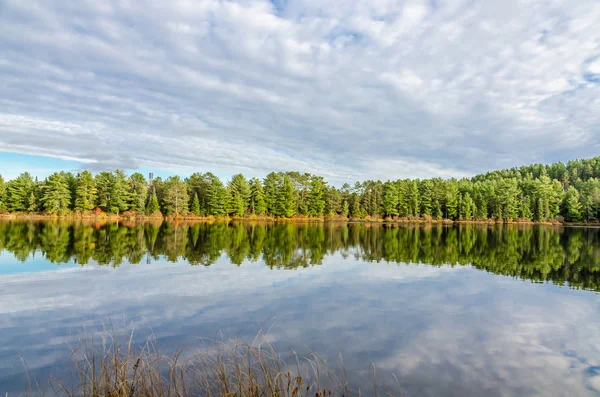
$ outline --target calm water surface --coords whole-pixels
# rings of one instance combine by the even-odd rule
[[[600,230],[591,228],[564,228],[521,226],[401,226],[350,224],[143,224],[139,225],[44,222],[0,222],[0,394],[17,395],[28,388],[20,356],[28,363],[29,375],[40,380],[42,389],[48,376],[64,377],[69,346],[83,325],[93,330],[110,319],[134,323],[140,343],[153,331],[163,351],[197,346],[199,337],[237,336],[249,341],[261,330],[278,351],[286,353],[293,349],[302,354],[313,350],[333,362],[341,351],[345,368],[355,383],[369,385],[369,363],[375,363],[379,380],[396,374],[406,396],[553,396],[598,395],[600,391],[600,299]]]

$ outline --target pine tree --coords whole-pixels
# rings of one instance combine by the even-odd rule
[[[83,171],[76,176],[75,201],[75,211],[84,212],[92,211],[95,207],[95,203],[97,195],[97,188],[96,190],[94,179],[92,175],[89,171]]]
[[[6,211],[6,207],[4,203],[5,194],[6,190],[5,182],[2,176],[0,174],[0,212],[2,212]]]
[[[355,218],[362,218],[363,214],[363,212],[361,206],[359,197],[356,195],[354,195],[353,199],[351,215]]]
[[[174,176],[167,179],[165,183],[163,198],[163,207],[167,215],[180,214],[184,215],[188,214],[189,198],[187,190],[187,186],[178,176]]]
[[[13,212],[27,211],[32,208],[31,202],[31,195],[34,194],[34,200],[35,198],[35,183],[29,173],[25,172],[13,180],[9,181],[6,185],[5,196],[3,200],[8,211]]]
[[[382,196],[383,211],[385,216],[394,216],[398,215],[398,194],[396,184],[392,182],[388,181],[383,185],[383,198]]]
[[[160,208],[156,192],[153,188],[152,195],[151,193],[150,197],[146,206],[146,212],[148,215],[152,215],[156,214],[160,212]]]
[[[347,218],[349,215],[349,207],[348,202],[349,201],[345,200],[343,201],[342,214],[342,215]]]
[[[282,180],[281,174],[273,172],[268,174],[264,180],[264,191],[265,201],[267,212],[272,215],[279,215],[278,211],[278,207],[279,193]]]
[[[282,186],[279,193],[278,202],[278,215],[284,217],[288,218],[292,217],[295,213],[294,198],[294,188],[290,179],[286,174],[283,178]]]
[[[232,178],[228,185],[228,187],[231,197],[231,208],[235,215],[240,217],[244,216],[245,213],[249,205],[250,191],[250,187],[245,177],[241,174],[235,174]]]
[[[420,202],[421,206],[420,213],[423,215],[432,215],[434,210],[433,205],[433,182],[430,180],[424,180],[421,184],[420,198]],[[441,205],[440,210],[441,212]]]
[[[207,204],[208,214],[211,215],[220,217],[228,215],[229,211],[229,194],[227,190],[223,184],[218,177],[212,175],[210,183],[208,187],[207,194]]]
[[[110,188],[108,208],[109,212],[118,214],[127,210],[129,201],[128,184],[127,176],[125,172],[121,170],[116,170],[112,181],[112,185]]]
[[[253,178],[250,182],[250,209],[253,214],[262,215],[266,213],[266,206],[264,193],[262,185],[258,178]]]
[[[48,177],[43,185],[41,201],[45,210],[51,214],[57,214],[62,215],[66,213],[69,209],[71,201],[71,192],[68,184],[63,175],[59,173],[55,173]]]
[[[129,178],[129,188],[128,190],[129,200],[128,202],[130,211],[135,211],[141,213],[145,213],[145,204],[147,199],[148,191],[148,183],[144,176],[140,173],[133,173]]]
[[[469,220],[472,219],[473,213],[473,208],[474,204],[472,199],[469,193],[467,191],[462,198],[460,202],[461,206],[460,215],[461,213],[461,219],[465,220]]]
[[[580,196],[578,191],[572,186],[570,186],[567,191],[564,199],[565,215],[566,220],[572,222],[576,222],[581,220],[581,212],[582,206],[580,202]]]
[[[322,177],[312,176],[310,183],[309,199],[308,208],[308,215],[313,216],[321,216],[324,214],[325,202],[324,197],[325,189],[325,185]],[[285,179],[284,181],[284,190],[285,188]]]
[[[200,216],[200,205],[197,193],[196,194],[195,192],[194,197],[191,207],[191,213],[197,216]]]

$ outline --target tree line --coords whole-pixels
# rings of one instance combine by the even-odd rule
[[[460,265],[471,266],[494,273],[539,282],[550,281],[557,284],[600,291],[600,230],[590,228],[559,228],[528,225],[493,225],[484,227],[470,224],[448,227],[438,224],[424,225],[389,225],[350,223],[282,223],[272,224],[244,222],[230,224],[224,223],[148,222],[125,226],[115,223],[100,225],[64,221],[40,222],[0,221],[0,251],[6,250],[14,255],[16,259],[26,262],[35,254],[42,254],[47,261],[59,264],[72,261],[83,266],[93,261],[101,265],[118,266],[125,262],[138,264],[154,260],[183,261],[192,265],[210,266],[225,254],[234,265],[242,265],[246,261],[260,261],[272,268],[292,269],[323,264],[327,256],[339,253],[344,257],[370,262],[415,263],[431,266]]]
[[[138,214],[155,215],[183,215],[225,217],[271,216],[283,218],[324,216],[363,219],[399,219],[501,220],[505,221],[526,220],[545,222],[557,219],[575,222],[600,221],[600,157],[547,165],[536,164],[477,175],[471,178],[453,179],[433,178],[429,179],[371,180],[336,187],[329,184],[321,176],[297,172],[271,172],[264,179],[248,178],[241,174],[235,175],[226,183],[212,173],[195,173],[184,179],[178,176],[148,180],[140,173],[127,174],[121,170],[101,172],[95,175],[86,170],[78,173],[56,172],[41,182],[26,172],[7,182],[0,175],[0,211],[13,213],[84,214],[95,211],[118,215],[128,211]]]

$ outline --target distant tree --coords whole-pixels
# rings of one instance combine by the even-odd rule
[[[264,181],[264,188],[265,202],[267,210],[267,213],[274,215],[279,215],[278,201],[279,201],[280,190],[282,183],[282,175],[271,171],[265,178]]]
[[[98,207],[104,211],[109,212],[109,204],[111,193],[112,187],[114,183],[114,176],[112,172],[103,171],[96,175],[94,180],[94,184],[96,188],[97,194],[97,199],[96,203]]]
[[[159,203],[156,192],[153,188],[152,193],[149,197],[148,204],[147,202],[146,208],[146,212],[148,215],[152,215],[156,214],[160,212],[160,208]]]
[[[197,216],[200,216],[201,213],[199,199],[197,193],[194,193],[194,198],[192,202],[191,209],[191,213]]]
[[[165,182],[163,201],[163,207],[167,215],[180,214],[186,215],[188,211],[189,200],[186,183],[177,176],[171,176]]]
[[[228,185],[228,189],[231,196],[231,208],[235,216],[243,217],[249,205],[250,191],[250,187],[245,177],[241,174],[235,174],[232,178]]]
[[[230,205],[229,204],[229,193],[227,189],[220,180],[219,178],[214,175],[211,175],[211,180],[207,192],[207,206],[208,214],[219,217],[226,216],[229,212]]]
[[[325,188],[325,184],[322,177],[312,176],[310,183],[310,188],[308,208],[308,215],[313,216],[321,216],[324,214],[325,202],[324,198]],[[284,185],[283,189],[285,189],[285,185],[286,181],[284,179]]]
[[[250,209],[253,214],[262,215],[266,213],[266,207],[264,191],[261,183],[258,178],[252,178],[250,181]]]
[[[461,217],[464,220],[468,220],[472,219],[473,215],[473,209],[474,203],[469,193],[467,191],[462,198],[460,202],[461,207],[460,211]]]
[[[570,186],[567,191],[565,195],[564,201],[565,213],[565,217],[567,221],[576,222],[580,221],[582,216],[581,209],[582,211],[582,206],[580,202],[580,196],[578,191],[572,186]]]
[[[97,192],[93,175],[88,171],[81,171],[76,178],[75,201],[74,199],[75,204],[74,209],[79,212],[86,212],[91,211],[95,208],[95,204],[97,197]]]
[[[51,214],[57,214],[62,215],[66,213],[69,209],[71,201],[71,192],[68,184],[63,174],[59,173],[54,173],[47,178],[42,187],[42,192],[41,201],[45,210]]]
[[[6,211],[6,206],[4,202],[5,195],[6,189],[5,182],[2,176],[0,174],[0,212]]]
[[[110,186],[108,208],[109,212],[118,214],[125,211],[129,208],[128,203],[130,199],[129,194],[129,187],[127,175],[123,170],[115,170],[113,174],[112,185]]]
[[[383,184],[383,196],[382,200],[383,206],[383,211],[385,216],[396,216],[399,214],[398,207],[398,203],[399,197],[396,183],[389,181]]]
[[[129,199],[128,203],[130,211],[136,211],[144,214],[148,193],[148,183],[145,177],[140,173],[133,173],[129,178],[129,184],[128,193]]]
[[[288,218],[293,216],[295,214],[294,197],[294,188],[290,178],[286,174],[283,178],[283,181],[277,203],[278,211],[277,215]]]
[[[35,183],[30,174],[26,172],[5,184],[6,185],[4,203],[8,211],[13,212],[29,211],[35,204],[32,207],[31,199],[32,195],[35,202]]]

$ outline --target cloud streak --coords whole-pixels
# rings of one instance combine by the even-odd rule
[[[85,167],[96,169],[117,167],[169,169],[185,173],[210,170],[261,176],[271,170],[296,170],[319,173],[336,182],[370,178],[463,176],[490,169],[595,155],[600,147],[600,28],[600,4],[592,1],[527,1],[472,3],[460,0],[439,2],[365,2],[333,1],[322,4],[308,1],[272,2],[175,1],[167,3],[147,1],[65,2],[7,0],[0,9],[0,150],[88,161]]]

